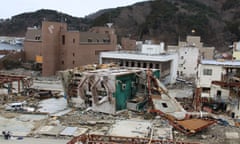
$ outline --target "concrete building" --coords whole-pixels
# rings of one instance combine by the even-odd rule
[[[177,74],[178,58],[178,54],[176,53],[165,53],[164,48],[164,44],[162,43],[157,45],[151,44],[142,44],[138,45],[138,46],[140,50],[138,51],[122,51],[106,52],[102,52],[100,55],[100,64],[108,63],[112,62],[114,63],[118,63],[120,66],[133,67],[149,68],[160,69],[161,77],[162,81],[164,79],[166,84],[167,83],[175,83]]]
[[[238,61],[226,61],[220,60],[222,61],[212,60],[202,60],[200,64],[198,69],[198,73],[197,84],[200,89],[201,87],[201,98],[207,98],[208,100],[212,100],[218,103],[224,103],[228,104],[227,110],[233,113],[234,113],[234,117],[236,116],[240,117],[239,100],[239,90],[238,90],[240,86],[239,84],[240,80],[239,69],[240,71],[240,62]]]
[[[26,61],[34,61],[42,64],[42,75],[47,76],[54,75],[57,71],[75,67],[78,66],[95,63],[98,63],[99,57],[100,52],[117,50],[116,49],[117,40],[114,28],[108,27],[93,27],[87,32],[72,31],[68,31],[66,23],[53,22],[43,21],[41,29],[39,28],[28,28],[25,39],[24,44],[25,57]]]
[[[129,38],[123,37],[121,40],[121,49],[127,50],[131,51],[129,50],[136,50],[136,42],[138,41]]]
[[[233,59],[236,60],[240,60],[240,42],[234,42],[233,47]]]
[[[205,59],[209,60],[213,59],[214,53],[214,47],[204,47],[199,36],[187,36],[186,41],[179,41],[177,46],[168,46],[167,50],[169,51],[173,51],[178,52],[179,56],[178,73],[178,77],[196,77],[197,75],[197,70],[198,64],[200,59]]]
[[[196,77],[197,73],[197,70],[199,58],[199,49],[195,47],[191,46],[186,46],[184,47],[180,47],[178,52],[179,56],[178,64],[178,71],[177,75],[180,77]]]
[[[144,90],[146,90],[146,82],[142,79],[146,78],[147,73],[147,69],[139,68],[134,68],[112,67],[114,68],[98,69],[91,71],[70,70],[62,71],[60,72],[64,85],[69,88],[65,88],[66,97],[70,106],[81,108],[86,108],[91,107],[95,111],[106,113],[114,114],[119,111],[127,109],[139,110],[143,109],[143,105],[147,102],[146,98],[144,94]],[[154,76],[155,80],[159,78],[160,74],[159,70],[150,70]],[[73,89],[73,85],[77,85],[77,87]],[[73,93],[71,90],[78,91]],[[70,80],[67,78],[73,76]]]

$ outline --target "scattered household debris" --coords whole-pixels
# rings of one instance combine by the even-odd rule
[[[194,111],[193,101],[195,92],[192,85],[181,85],[181,89],[174,94],[168,89],[158,80],[159,72],[156,70],[116,67],[104,65],[105,69],[101,69],[96,65],[65,71],[60,73],[64,91],[59,91],[61,83],[55,79],[52,81],[46,78],[33,79],[31,86],[24,89],[21,88],[18,94],[16,90],[18,86],[17,81],[12,84],[13,93],[8,95],[2,94],[1,99],[2,105],[0,108],[0,124],[9,123],[9,125],[0,125],[0,131],[11,131],[13,136],[56,137],[60,138],[65,137],[74,137],[69,143],[82,142],[89,140],[93,142],[116,143],[130,142],[142,143],[212,143],[225,143],[230,140],[236,142],[240,132],[237,127],[239,124],[239,119],[227,116],[223,106],[215,105],[215,102],[205,104],[202,98],[199,102],[203,102],[202,111]],[[27,106],[34,108],[34,111],[28,111],[21,109]],[[179,88],[178,84],[172,85],[170,89]],[[4,84],[2,89],[7,90],[8,85]],[[105,110],[110,107],[112,110]],[[121,134],[121,129],[125,129]]]

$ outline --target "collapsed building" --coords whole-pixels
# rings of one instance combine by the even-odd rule
[[[188,112],[172,97],[168,93],[168,91],[163,84],[159,81],[160,74],[159,70],[154,69],[115,67],[104,69],[96,69],[96,67],[86,67],[84,68],[61,71],[60,74],[63,81],[65,92],[65,96],[70,106],[81,108],[90,109],[97,112],[101,112],[111,114],[116,114],[124,110],[130,110],[144,112],[148,112],[159,115],[163,118],[168,120],[171,125],[175,128],[186,134],[193,134],[215,123],[216,121],[206,118],[209,117],[208,113]]]
[[[95,111],[113,114],[117,112],[128,108],[134,110],[143,110],[147,100],[143,93],[147,94],[146,93],[146,85],[145,87],[147,69],[137,68],[113,68],[109,69],[100,69],[93,71],[71,71],[72,78],[67,85],[66,91],[67,95],[68,104],[75,107],[84,108],[91,107]],[[160,74],[158,70],[153,70],[153,75],[158,78]],[[67,70],[66,72],[62,72],[62,76],[70,74]],[[64,77],[69,77],[68,75]]]

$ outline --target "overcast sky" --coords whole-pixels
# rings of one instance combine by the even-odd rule
[[[102,9],[110,8],[114,8],[122,6],[125,6],[133,4],[137,2],[145,1],[147,0],[1,0],[0,9],[0,18],[11,18],[12,16],[20,14],[26,12],[32,12],[36,11],[40,9],[49,9],[68,14],[77,17],[83,17],[87,15],[95,12]]]

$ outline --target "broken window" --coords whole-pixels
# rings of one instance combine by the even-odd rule
[[[166,108],[168,107],[167,104],[167,103],[162,103],[162,105],[165,109]]]
[[[210,88],[204,87],[202,89],[203,94],[204,93],[210,93]]]
[[[217,99],[221,99],[221,91],[219,90],[217,90],[217,95],[216,93]]]

